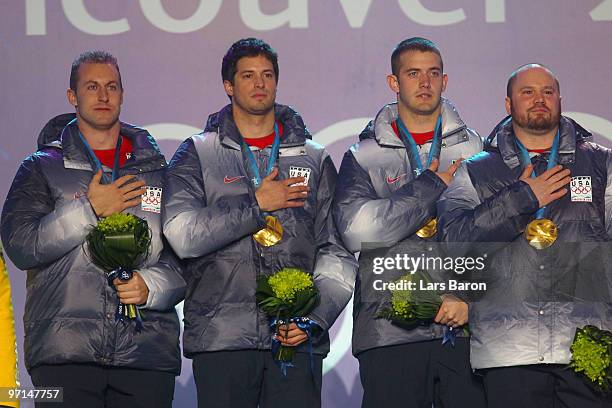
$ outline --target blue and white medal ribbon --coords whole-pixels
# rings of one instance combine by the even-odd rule
[[[544,218],[546,206],[537,210],[535,217],[527,226],[525,230],[525,238],[531,246],[537,249],[544,249],[549,247],[554,244],[558,236],[558,229],[555,223],[551,219]],[[559,129],[556,134],[548,157],[547,170],[549,170],[556,166],[558,161],[560,138]],[[528,151],[518,138],[514,138],[521,155],[521,162],[524,169],[531,164],[531,159]],[[537,176],[534,168],[531,174],[531,179]]]
[[[441,129],[442,121],[441,116],[438,117],[435,128],[433,137],[430,148],[426,165],[424,166],[421,160],[418,147],[412,135],[406,127],[399,116],[396,121],[399,131],[400,137],[408,153],[411,166],[416,176],[420,175],[425,169],[429,168],[434,158],[439,158],[441,150]]]
[[[242,140],[241,143],[241,149],[246,161],[247,161],[252,183],[255,188],[258,188],[262,181],[262,177],[256,160],[248,144]],[[274,128],[274,141],[271,148],[270,158],[269,158],[264,177],[269,175],[277,164],[280,146],[280,137],[277,123],[275,121]]]
[[[119,134],[115,149],[113,165],[111,176],[111,182],[115,181],[118,177],[120,161],[120,153],[122,142],[122,136]],[[100,161],[95,154],[93,150],[89,144],[86,139],[79,130],[79,136],[87,151],[93,163],[95,168],[94,172],[102,171],[102,165]],[[102,180],[108,184],[109,184],[106,173],[102,172]],[[72,120],[76,122],[76,119]]]
[[[267,225],[252,235],[254,240],[263,247],[267,247],[275,245],[282,240],[283,232],[282,226],[278,218],[266,212],[263,213]],[[252,183],[255,189],[259,187],[262,181],[262,177],[256,160],[249,146],[242,139],[241,144],[242,154],[247,163]],[[266,167],[266,171],[264,177],[269,175],[277,164],[278,160],[280,145],[280,138],[278,125],[275,121],[274,128],[274,141],[272,145],[269,159]]]
[[[444,330],[442,343],[443,345],[447,343],[448,341],[454,348],[457,335],[458,329],[452,327],[446,326],[444,326]]]
[[[292,324],[290,323],[295,323],[298,328],[306,333],[308,340],[308,350],[311,374],[314,374],[314,363],[312,341],[312,330],[318,324],[314,321],[305,317],[295,317],[286,321],[281,319],[274,318],[270,319],[270,326],[275,332],[272,338],[272,342],[271,351],[275,362],[280,369],[283,375],[287,376],[287,369],[294,366],[292,359],[295,349],[294,347],[291,354],[291,360],[277,359],[276,357],[281,347],[288,347],[286,346],[282,346],[281,342],[276,337],[276,331],[279,326]]]
[[[435,158],[439,158],[441,150],[441,141],[442,137],[441,132],[442,119],[440,114],[437,120],[426,164],[424,167],[421,160],[418,147],[412,135],[406,127],[399,116],[396,121],[399,131],[400,137],[407,151],[410,163],[417,177],[427,168],[429,168]],[[426,221],[424,225],[414,233],[419,237],[425,239],[431,238],[437,233],[437,220],[435,217]]]
[[[125,322],[124,318],[135,320],[135,329],[138,333],[142,330],[143,324],[142,317],[138,308],[136,305],[126,305],[120,302],[119,301],[115,314],[115,321]],[[113,281],[118,278],[121,281],[127,281],[133,277],[133,271],[122,268],[118,268],[108,273],[107,280],[110,286],[116,289]]]

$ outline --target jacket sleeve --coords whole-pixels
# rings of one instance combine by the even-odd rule
[[[397,190],[387,198],[379,198],[368,174],[359,164],[350,150],[345,155],[341,165],[335,199],[334,216],[342,239],[351,252],[357,252],[361,250],[362,243],[375,243],[392,244],[412,235],[422,227],[430,219],[436,216],[435,203],[447,186],[433,171],[427,170],[420,175]]]
[[[438,202],[438,225],[439,237],[440,241],[457,243],[464,242],[510,242],[522,233],[533,214],[538,208],[538,201],[528,184],[518,181],[500,190],[485,200],[481,201],[476,190],[473,185],[465,161],[457,172],[453,181]]]
[[[260,229],[265,225],[265,221],[254,198],[247,194],[218,200],[213,206],[207,204],[202,171],[199,158],[192,139],[187,139],[177,150],[167,170],[164,186],[162,217],[164,235],[177,255],[182,259],[200,257],[211,253]]]
[[[320,175],[317,194],[317,209],[315,223],[315,231],[318,250],[314,270],[314,281],[320,295],[320,301],[317,307],[311,312],[310,316],[323,330],[329,330],[352,296],[358,265],[354,256],[346,250],[338,234],[331,212],[333,196],[337,177],[334,165],[330,157],[325,154]]]
[[[170,309],[184,299],[186,287],[186,283],[180,272],[181,268],[180,262],[166,242],[165,243],[160,258],[157,263],[149,267],[140,269],[139,272],[149,289],[149,293],[146,304],[142,308],[162,311]]]
[[[18,170],[8,194],[3,209],[1,223],[1,234],[6,254],[20,270],[34,269],[55,261],[83,243],[91,226],[96,224],[97,218],[87,198],[81,197],[58,204],[54,200],[46,179],[39,165],[38,156],[45,153],[37,153],[24,161]]]

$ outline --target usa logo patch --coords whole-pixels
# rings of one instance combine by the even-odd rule
[[[572,202],[592,202],[592,191],[591,176],[576,176],[571,178],[570,189]]]
[[[159,213],[161,212],[162,188],[156,187],[146,186],[146,190],[141,199],[141,209],[148,212]]]
[[[306,167],[290,166],[289,173],[290,178],[297,177],[304,177],[305,181],[302,183],[296,183],[291,186],[304,186],[308,185],[309,179],[311,173],[311,169]]]

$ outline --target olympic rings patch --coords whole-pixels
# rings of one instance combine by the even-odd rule
[[[591,176],[577,176],[571,178],[570,189],[572,202],[592,202],[592,191]]]
[[[156,187],[146,186],[146,190],[141,199],[141,209],[144,211],[159,213],[161,212],[162,188],[160,187]]]

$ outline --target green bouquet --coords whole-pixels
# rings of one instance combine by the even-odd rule
[[[390,300],[385,308],[378,313],[378,318],[385,318],[395,325],[408,330],[412,329],[420,325],[428,325],[432,323],[442,302],[441,296],[434,291],[428,290],[419,290],[418,288],[427,286],[431,279],[425,272],[418,271],[413,274],[407,274],[394,281],[392,287]]]
[[[313,310],[318,301],[319,297],[311,275],[297,268],[285,268],[270,276],[263,276],[258,279],[256,293],[257,303],[270,318],[272,327],[278,336],[280,326],[296,323],[299,328],[307,333],[310,342],[310,332],[315,322],[305,317],[309,313]],[[282,371],[286,375],[286,367],[291,367],[295,351],[295,347],[282,346],[275,338],[272,349],[275,361],[280,364]]]
[[[118,278],[122,280],[129,280],[132,276],[134,270],[148,257],[151,240],[151,234],[146,220],[131,214],[116,213],[99,221],[92,229],[87,236],[88,250],[90,258],[94,264],[108,272],[107,279],[109,284],[114,288],[113,279]],[[142,319],[138,308],[134,305],[125,305],[119,302],[115,318],[122,321],[124,317],[136,320],[136,327],[139,332],[142,326]]]
[[[612,350],[612,334],[610,331],[602,330],[594,326],[588,325],[584,327],[576,329],[574,340],[570,348],[572,356],[569,366],[577,373],[581,374],[593,388],[603,393],[608,393],[612,382],[612,366],[611,362]]]

